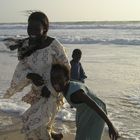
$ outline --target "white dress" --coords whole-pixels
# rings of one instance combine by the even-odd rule
[[[62,103],[62,95],[56,92],[55,91],[52,86],[50,80],[50,72],[52,64],[57,63],[65,64],[66,66],[70,68],[70,65],[64,48],[55,38],[52,43],[48,46],[44,48],[40,49],[39,49],[34,52],[29,56],[24,58],[25,59],[20,60],[16,67],[11,83],[11,87],[6,91],[5,97],[10,97],[17,92],[22,91],[22,89],[32,83],[31,82],[30,80],[26,78],[26,75],[31,72],[36,73],[42,76],[45,81],[45,84],[51,92],[51,96],[48,98],[41,97],[40,94],[41,87],[36,87],[36,86],[32,84],[32,87],[30,92],[23,97],[23,101],[24,101],[31,104],[31,106],[22,116],[23,123],[23,127],[22,132],[23,132],[29,136],[27,137],[36,137],[36,139],[47,140],[51,139],[49,138],[49,134],[52,128],[53,120],[54,122],[54,117]],[[23,45],[27,45],[28,44],[28,40],[26,40]]]

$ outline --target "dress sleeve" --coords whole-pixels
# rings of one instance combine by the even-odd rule
[[[4,98],[9,98],[14,94],[17,92],[19,92],[23,90],[23,88],[30,84],[30,80],[26,78],[26,75],[30,72],[32,71],[26,67],[23,62],[20,61],[17,65],[15,71],[13,75],[13,78],[12,78],[10,87],[7,89],[5,95],[4,93]]]
[[[58,63],[66,65],[70,70],[70,65],[67,54],[66,55],[66,51],[62,44],[56,40],[56,42],[53,47],[54,47],[55,54],[54,55],[54,63]]]

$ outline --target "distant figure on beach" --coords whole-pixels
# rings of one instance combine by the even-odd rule
[[[80,60],[82,56],[82,51],[79,49],[74,49],[72,55],[72,60],[70,61],[71,67],[71,80],[74,80],[79,81],[84,83],[84,81],[87,77],[85,73],[81,63]]]
[[[70,81],[70,72],[68,68],[66,66],[58,64],[56,64],[52,66],[51,73],[51,79],[52,85],[57,92],[62,92],[62,93],[70,105],[71,105],[76,108],[76,125],[77,129],[76,132],[76,136],[75,140],[101,140],[102,134],[104,127],[105,122],[106,122],[109,128],[109,135],[111,139],[112,140],[117,140],[119,136],[118,131],[116,130],[111,122],[107,116],[106,106],[104,102],[95,95],[92,90],[91,90],[83,83],[74,81]]]
[[[4,98],[10,98],[14,94],[23,90],[27,86],[31,83],[31,91],[24,96],[22,100],[30,104],[31,106],[22,116],[23,125],[22,132],[25,133],[27,140],[51,140],[51,137],[55,139],[55,140],[59,140],[63,137],[62,134],[58,134],[53,131],[53,127],[55,116],[58,111],[63,104],[63,97],[60,93],[55,91],[51,84],[50,77],[50,73],[52,64],[57,63],[64,64],[70,70],[70,64],[69,62],[63,46],[58,40],[47,35],[49,27],[49,22],[47,17],[44,13],[40,12],[32,12],[28,19],[28,23],[27,32],[29,37],[22,40],[16,40],[15,45],[11,45],[10,48],[11,50],[18,49],[18,59],[19,61],[17,65],[12,79],[10,88],[6,92],[4,95]]]

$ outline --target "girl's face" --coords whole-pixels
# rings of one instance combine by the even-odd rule
[[[65,89],[65,87],[68,81],[67,78],[62,71],[59,71],[51,73],[51,82],[54,89],[58,92],[63,92]]]
[[[44,28],[41,22],[39,21],[32,20],[28,22],[28,24],[27,31],[30,38],[37,39],[41,38],[41,37],[44,33]]]

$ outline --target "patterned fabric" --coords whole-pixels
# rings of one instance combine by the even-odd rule
[[[38,101],[38,99],[39,101],[41,97],[40,94],[42,93],[40,93],[42,86],[40,88],[35,86],[36,85],[32,85],[31,90],[27,93],[29,94],[26,94],[23,98],[22,96],[22,101],[23,101],[32,105]]]
[[[54,120],[54,117],[62,103],[63,103],[63,97],[53,89],[53,88],[50,81],[50,72],[52,64],[56,63],[60,63],[64,64],[68,67],[70,68],[70,65],[63,46],[55,39],[54,40],[49,46],[41,49],[39,49],[34,52],[29,56],[19,61],[19,63],[18,63],[11,82],[11,87],[9,88],[4,96],[8,98],[9,97],[10,97],[17,92],[22,91],[24,87],[28,86],[32,82],[30,80],[25,77],[29,73],[36,73],[43,77],[45,84],[51,92],[51,94],[50,98],[44,98],[40,96],[41,87],[37,87],[34,85],[31,86],[31,91],[25,95],[22,99],[24,101],[31,104],[31,107],[24,113],[22,117],[24,124],[22,132],[23,132],[29,135],[33,133],[34,130],[42,131],[39,129],[46,126],[47,130],[52,128],[52,124]],[[43,140],[49,140],[48,135],[47,133],[46,138],[40,139]],[[28,44],[28,40],[27,39],[23,45],[27,45]]]
[[[98,98],[85,84],[78,82],[71,81],[69,87],[68,91],[66,95],[66,99],[72,106],[76,108],[76,125],[77,129],[76,134],[76,140],[101,140],[102,132],[103,132],[104,124],[105,123],[101,117],[92,109],[84,103],[79,103],[73,104],[75,103],[71,102],[71,95],[75,92],[81,89],[83,90],[85,94],[92,98],[102,109],[103,110],[106,112],[106,108],[105,103]]]

